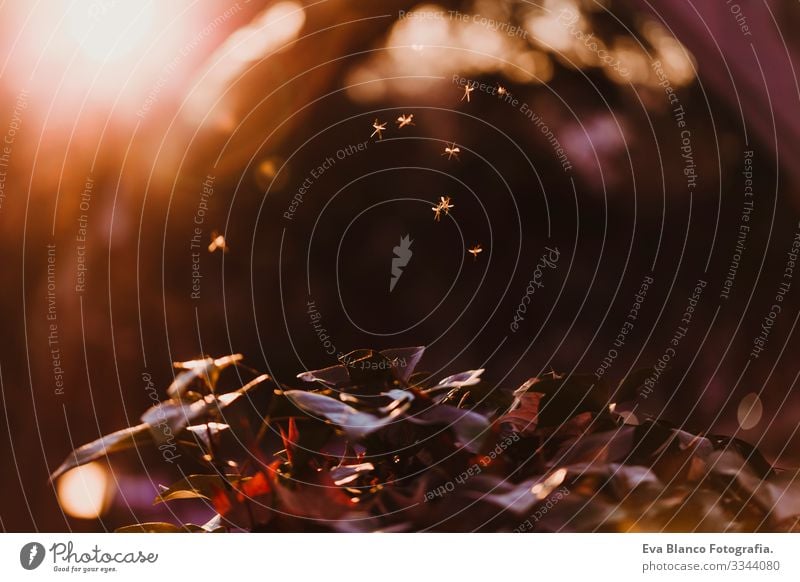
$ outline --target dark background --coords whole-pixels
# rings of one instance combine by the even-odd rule
[[[290,19],[259,30],[258,18],[275,3],[253,0],[220,21],[232,4],[212,2],[156,7],[153,41],[128,64],[88,65],[72,58],[80,48],[53,49],[59,25],[20,1],[0,8],[4,60],[0,81],[0,133],[11,121],[21,88],[29,93],[14,145],[0,214],[3,260],[0,293],[2,408],[0,438],[0,526],[7,531],[104,530],[135,521],[170,517],[163,508],[150,508],[156,484],[174,481],[179,471],[148,449],[111,459],[118,495],[100,521],[65,517],[47,476],[74,447],[132,423],[150,403],[142,376],[149,373],[163,394],[172,377],[172,361],[241,352],[250,366],[291,384],[298,372],[334,364],[309,322],[306,303],[313,298],[336,350],[428,345],[422,367],[440,376],[482,366],[497,389],[512,389],[531,376],[549,370],[594,372],[611,347],[645,275],[655,278],[636,324],[606,376],[616,383],[633,369],[653,366],[669,344],[698,279],[708,281],[687,335],[641,410],[695,430],[731,433],[758,445],[769,459],[784,467],[798,467],[797,320],[800,282],[795,280],[759,359],[748,356],[778,288],[797,224],[798,85],[794,67],[800,11],[793,0],[741,4],[752,34],[745,36],[725,3],[614,1],[545,3],[553,15],[566,6],[580,10],[586,28],[629,60],[634,76],[624,80],[590,61],[593,55],[545,45],[533,31],[496,51],[484,28],[409,29],[396,15],[417,3],[331,0],[305,7],[302,28],[277,52],[262,48],[245,59],[223,58],[252,34],[280,36]],[[679,131],[645,53],[671,63],[671,81],[686,112],[699,186],[687,193]],[[573,168],[565,173],[543,133],[514,106],[476,90],[466,104],[453,74],[504,87],[543,118],[566,151]],[[204,247],[214,231],[224,232],[230,250],[226,254],[200,251],[201,299],[192,299],[191,236],[204,181],[214,175],[214,192],[201,230]],[[745,250],[729,300],[719,296],[735,247],[744,198],[744,150],[754,150],[754,208]],[[384,139],[337,163],[315,182],[290,222],[282,216],[310,171],[341,148],[368,140],[374,118],[389,122]],[[523,2],[438,2],[439,7],[526,26],[544,11]],[[65,389],[56,394],[48,336],[47,244],[56,244],[57,322]],[[509,326],[545,246],[556,246],[562,254],[515,334]],[[388,291],[393,248],[406,233],[414,240],[412,258],[394,292]],[[76,293],[78,219],[89,214],[87,290]],[[149,112],[137,115],[165,67],[216,18],[217,23],[168,74]],[[740,430],[736,408],[748,393],[759,393],[764,414],[755,428]],[[453,216],[436,223],[428,207],[446,193],[454,198]],[[80,210],[80,194],[89,175],[95,180],[89,211]],[[398,132],[392,120],[413,111],[415,125]],[[460,144],[460,161],[440,155],[448,142]],[[397,45],[419,33],[423,50]],[[478,242],[486,249],[476,261],[464,249]]]

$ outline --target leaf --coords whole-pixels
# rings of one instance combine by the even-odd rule
[[[350,384],[350,377],[345,366],[341,365],[335,365],[324,369],[304,372],[297,375],[297,378],[306,382],[316,382],[331,388],[341,388]]]
[[[233,508],[229,493],[223,490],[218,490],[213,496],[211,500],[215,510],[221,515],[225,516],[229,514]]]
[[[242,495],[251,498],[270,493],[272,489],[269,480],[263,471],[259,471],[251,478],[242,479],[237,486]]]
[[[219,489],[214,492],[211,501],[213,506],[219,515],[225,517],[225,522],[244,529],[252,528],[257,524],[264,524],[270,521],[273,506],[272,497],[266,500],[263,496],[271,493],[273,489],[270,477],[267,476],[267,472],[274,472],[280,461],[275,461],[263,471],[259,471],[251,477],[243,478],[232,488],[225,490]],[[203,527],[215,525],[211,523]]]
[[[135,447],[152,444],[153,440],[147,424],[141,424],[136,426],[120,430],[100,438],[90,443],[86,444],[71,452],[64,461],[53,473],[50,477],[51,482],[68,470],[95,460],[105,455]]]
[[[593,490],[606,490],[607,485],[611,486],[615,498],[623,501],[627,498],[639,487],[649,491],[657,490],[663,498],[663,486],[657,476],[650,468],[641,466],[599,462],[600,463],[579,463],[566,466],[568,477],[576,482],[590,478],[597,479],[592,483],[590,479],[589,487]],[[581,487],[580,482],[572,487],[578,491]]]
[[[333,468],[330,472],[330,475],[336,486],[343,486],[357,480],[364,472],[374,471],[375,467],[371,462],[352,465],[345,465]]]
[[[151,427],[153,438],[158,442],[168,441],[198,419],[209,415],[213,412],[219,412],[234,402],[261,383],[269,379],[269,375],[261,375],[236,391],[223,394],[219,396],[212,394],[207,395],[200,400],[190,403],[179,400],[169,400],[158,404],[150,408],[142,415],[141,420]]]
[[[186,477],[166,488],[154,499],[153,505],[169,501],[181,499],[204,499],[211,500],[218,491],[230,490],[235,484],[248,480],[235,475],[226,475],[224,479],[221,475],[191,475]]]
[[[387,405],[381,408],[381,412],[388,413],[392,412],[400,407],[404,407],[404,411],[415,398],[413,393],[407,390],[393,389],[381,394],[393,400]]]
[[[426,390],[425,392],[435,392],[451,388],[458,388],[472,386],[477,384],[480,382],[480,378],[485,369],[476,369],[449,376],[441,380],[438,384],[431,388]]]
[[[512,430],[523,436],[529,436],[535,433],[537,427],[540,402],[544,394],[536,392],[529,392],[520,395],[507,413],[496,421],[499,423],[505,423],[509,424]]]
[[[357,350],[343,356],[340,360],[345,367],[350,379],[350,385],[356,388],[360,392],[371,394],[385,390],[392,384],[394,377],[394,362],[381,353],[373,350]]]
[[[589,428],[594,424],[595,431],[601,427],[596,421],[596,417],[591,412],[585,412],[573,417],[564,423],[555,427],[544,428],[540,431],[542,435],[548,435],[547,438],[555,439],[553,444],[560,439],[565,438],[585,436],[589,434]]]
[[[598,413],[606,409],[611,404],[610,391],[605,383],[596,379],[594,375],[582,374],[575,374],[567,376],[559,375],[554,372],[547,375],[530,379],[515,392],[516,398],[529,391],[538,392],[545,395],[541,401],[538,416],[539,426],[557,426],[584,412]]]
[[[207,449],[210,445],[210,437],[214,437],[221,433],[230,429],[228,424],[212,422],[191,426],[187,426],[186,430],[192,433],[196,439],[203,443]]]
[[[634,426],[639,426],[641,422],[636,414],[636,406],[629,407],[625,407],[625,404],[620,405],[616,403],[613,403],[609,405],[608,411],[618,424]]]
[[[299,434],[297,430],[295,417],[290,417],[288,425],[288,434],[280,427],[280,433],[286,453],[288,461],[290,464],[294,465],[294,452],[299,440]]]
[[[661,420],[649,420],[649,419],[635,426],[635,444],[632,456],[629,462],[648,466],[667,448],[674,438],[674,429]]]
[[[216,401],[216,396],[210,395],[198,401],[188,404],[179,400],[171,400],[160,403],[151,407],[142,414],[141,419],[150,429],[154,440],[159,444],[171,440],[184,428],[206,413]]]
[[[143,523],[122,527],[115,530],[116,533],[185,533],[190,530],[185,527],[163,522],[147,522]]]
[[[429,372],[421,371],[416,371],[408,378],[408,384],[415,387],[419,390],[424,392],[430,389],[432,381],[431,377]]]
[[[166,393],[172,398],[181,398],[190,387],[193,382],[199,379],[204,381],[211,389],[215,386],[218,375],[221,370],[242,360],[243,358],[242,354],[235,354],[216,359],[208,358],[183,362],[174,362],[174,367],[185,371],[178,374],[168,388]]]
[[[754,472],[761,478],[767,478],[773,474],[773,469],[771,465],[763,456],[757,448],[745,441],[734,437],[720,436],[711,436],[710,434],[709,438],[717,449],[724,448],[729,448],[736,451],[744,457]]]
[[[387,416],[381,418],[373,414],[362,412],[340,401],[320,394],[298,390],[291,390],[284,393],[289,400],[306,413],[318,418],[322,417],[344,430],[347,435],[354,439],[360,439],[377,430],[391,422],[397,417],[401,410],[397,409]]]
[[[303,518],[314,520],[337,521],[343,518],[353,507],[351,500],[352,495],[335,486],[328,473],[320,471],[309,482],[301,484],[288,479],[277,478],[274,483],[277,498],[280,504],[282,511],[294,517]],[[311,524],[305,523],[306,528]],[[309,489],[314,492],[309,494]]]
[[[198,525],[191,523],[187,523],[183,524],[183,528],[190,533],[220,533],[225,531],[225,528],[222,526],[218,526],[212,530],[204,525]]]
[[[396,378],[406,385],[414,372],[425,351],[425,347],[421,346],[416,347],[400,348],[384,350],[380,353],[395,364],[392,369]]]
[[[214,533],[224,531],[226,529],[222,523],[222,515],[217,514],[209,520],[204,524],[201,527],[205,530],[210,533]]]
[[[560,468],[545,476],[532,478],[515,485],[504,482],[494,488],[500,492],[484,494],[477,492],[470,492],[470,496],[486,501],[518,515],[523,515],[538,503],[548,498],[564,481],[568,473],[566,469]]]
[[[772,517],[779,522],[783,522],[800,517],[800,473],[797,471],[784,473],[780,475],[772,482],[761,482],[767,488],[770,501],[766,508]]]
[[[777,522],[781,522],[800,515],[800,484],[797,480],[797,474],[786,473],[768,479],[760,477],[750,461],[743,456],[735,447],[724,450],[716,451],[709,456],[708,468],[710,475],[715,476],[719,479],[719,489],[724,492],[735,488],[742,492],[743,499],[752,506],[754,506]]]
[[[316,382],[330,388],[341,389],[352,385],[388,384],[393,376],[406,385],[424,352],[424,347],[403,348],[389,349],[378,352],[371,350],[356,350],[345,355],[340,358],[341,364],[314,371],[307,371],[296,376],[306,382]]]
[[[612,474],[612,479],[617,490],[618,497],[623,498],[630,492],[638,487],[649,487],[661,489],[662,485],[656,474],[650,468],[640,466],[611,463],[608,466]]]
[[[457,439],[467,451],[475,453],[480,451],[482,438],[489,429],[490,423],[488,419],[482,415],[475,412],[446,405],[434,405],[417,414],[408,417],[409,422],[421,425],[444,424],[453,431]]]
[[[597,463],[616,463],[625,461],[633,450],[635,441],[635,427],[625,426],[613,431],[601,432],[585,435],[565,444],[554,457],[556,464]]]

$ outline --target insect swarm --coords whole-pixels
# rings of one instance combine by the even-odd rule
[[[432,210],[435,214],[435,221],[439,222],[442,214],[449,215],[449,211],[455,206],[451,204],[451,198],[447,196],[440,197],[440,202],[436,206],[432,207]]]

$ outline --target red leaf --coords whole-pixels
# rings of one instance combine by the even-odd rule
[[[294,466],[294,457],[293,453],[294,445],[298,442],[299,434],[296,425],[295,418],[291,417],[289,420],[288,429],[288,436],[280,427],[280,433],[287,456],[288,462]]]
[[[534,433],[537,428],[540,402],[544,394],[537,392],[527,392],[518,396],[518,403],[517,407],[511,410],[505,415],[498,419],[498,423],[506,423],[510,424],[513,430],[524,436],[528,436]]]
[[[212,502],[216,511],[221,515],[225,515],[231,511],[232,507],[230,500],[226,491],[222,490],[218,490],[212,497]]]
[[[328,474],[319,473],[314,476],[313,480],[306,482],[276,479],[274,484],[277,497],[280,501],[283,511],[295,517],[324,520],[334,520],[341,519],[351,508],[353,503],[348,495],[334,483]]]
[[[268,480],[263,472],[257,472],[251,479],[244,482],[240,490],[243,495],[249,497],[254,497],[265,494],[270,493],[272,489]]]

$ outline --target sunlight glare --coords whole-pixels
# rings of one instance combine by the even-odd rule
[[[57,493],[59,502],[63,510],[72,517],[83,519],[96,519],[107,509],[112,493],[110,477],[106,468],[97,462],[93,462],[73,469],[64,474],[58,481]]]
[[[144,47],[152,32],[155,19],[154,5],[150,2],[141,2],[133,0],[111,0],[104,2],[97,2],[88,8],[80,3],[66,10],[67,26],[70,34],[79,45],[82,52],[91,59],[102,62],[116,62],[136,50]]]

